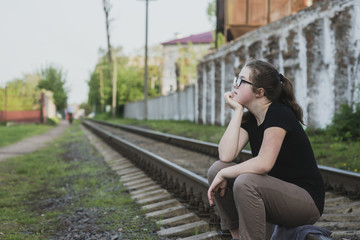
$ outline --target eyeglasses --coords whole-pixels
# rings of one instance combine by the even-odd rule
[[[252,83],[238,77],[235,77],[234,80],[234,85],[235,83],[236,87],[240,87],[243,82],[248,83],[246,84],[254,85]]]

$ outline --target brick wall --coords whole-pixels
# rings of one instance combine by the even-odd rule
[[[10,111],[4,112],[6,111],[0,111],[0,122],[5,121],[9,121],[25,123],[40,123],[41,121],[41,114],[40,110],[29,110],[27,111]]]

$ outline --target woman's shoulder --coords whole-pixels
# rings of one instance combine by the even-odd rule
[[[278,102],[272,102],[268,110],[269,113],[274,112],[276,114],[280,114],[293,115],[295,116],[293,112],[289,107],[282,103]]]
[[[295,115],[290,108],[283,104],[281,103],[275,102],[270,105],[265,118],[265,128],[267,128],[273,126],[279,126],[283,128],[288,131],[292,129],[298,122],[295,116]]]

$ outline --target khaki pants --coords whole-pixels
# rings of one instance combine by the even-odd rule
[[[221,227],[223,230],[228,229],[239,229],[239,239],[244,240],[262,240],[266,239],[266,223],[292,227],[314,223],[319,219],[320,215],[318,210],[313,200],[307,191],[302,188],[295,185],[267,175],[263,175],[248,173],[239,175],[236,179],[229,179],[224,197],[220,197],[219,193],[215,193],[215,202],[218,209],[221,220]],[[210,184],[221,169],[234,165],[234,163],[226,163],[218,161],[212,165],[208,171],[208,180]]]

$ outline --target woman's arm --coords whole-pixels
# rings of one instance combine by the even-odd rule
[[[265,174],[269,172],[273,167],[276,161],[277,157],[279,153],[284,139],[286,134],[285,130],[279,127],[271,127],[266,129],[264,133],[264,137],[258,156],[236,165],[223,169],[219,173],[221,178],[235,178],[243,173],[248,173]]]
[[[225,188],[227,183],[226,179],[231,178],[233,179],[243,173],[247,173],[266,174],[271,170],[275,163],[285,137],[286,133],[284,129],[277,127],[271,127],[265,130],[263,140],[258,156],[257,156],[239,164],[220,170],[215,177],[208,190],[208,197],[210,206],[212,206],[214,202],[213,199],[216,192],[220,189],[220,196],[224,196]]]
[[[226,92],[224,96],[226,102],[234,111],[232,118],[228,126],[219,143],[218,152],[219,150],[219,160],[225,162],[229,162],[233,161],[246,144],[248,141],[248,135],[246,131],[241,128],[241,123],[244,110],[243,106],[231,99],[231,92]]]
[[[233,117],[228,126],[223,136],[220,141],[218,148],[219,154],[219,160],[225,162],[230,162],[234,160],[238,155],[243,148],[244,148],[248,141],[248,133],[244,129],[240,127],[241,123],[241,119],[239,122],[233,119],[237,117]]]

